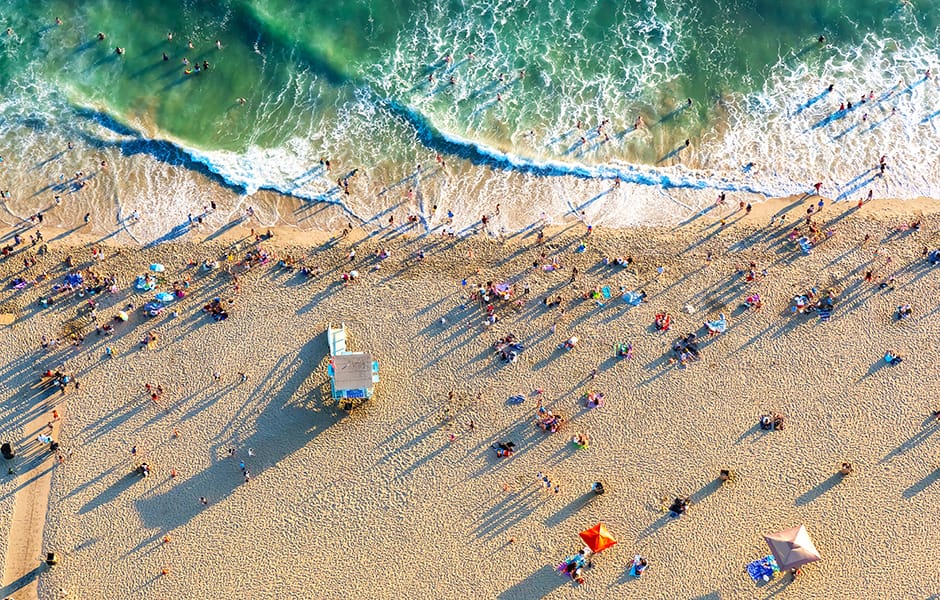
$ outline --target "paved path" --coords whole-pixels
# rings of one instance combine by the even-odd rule
[[[9,534],[9,546],[6,553],[2,587],[0,593],[2,599],[12,598],[16,600],[38,600],[38,576],[47,569],[42,543],[53,469],[55,465],[55,454],[48,451],[48,446],[37,444],[36,436],[43,432],[48,433],[47,423],[53,418],[50,410],[40,412],[39,416],[25,426],[26,437],[22,448],[17,448],[16,464],[19,472],[16,482],[13,517]],[[52,437],[58,439],[64,406],[59,395],[50,400],[50,405],[56,405],[60,419],[53,424]]]

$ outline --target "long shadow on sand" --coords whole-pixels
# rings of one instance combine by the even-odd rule
[[[38,576],[48,570],[49,568],[44,562],[40,563],[33,569],[18,579],[0,588],[0,596],[6,598],[21,589],[29,585],[33,581],[40,577]]]
[[[879,463],[886,463],[912,450],[924,442],[939,430],[940,428],[935,422],[935,418],[931,416],[926,419],[923,424],[921,429],[915,432],[912,436],[895,448],[879,461]]]
[[[586,507],[599,498],[594,492],[588,492],[574,499],[545,520],[546,527],[554,527],[562,523],[570,517],[576,514],[581,510]]]
[[[902,496],[907,499],[910,499],[926,489],[928,487],[940,480],[940,468],[937,468],[922,479],[903,491]]]
[[[126,473],[119,479],[81,507],[78,512],[80,515],[88,513],[109,502],[113,499],[132,487],[134,483],[143,480],[142,476],[128,468]]]
[[[843,481],[844,477],[841,473],[836,472],[825,480],[795,499],[795,506],[803,506],[815,500]]]
[[[555,569],[550,565],[546,565],[501,593],[497,596],[497,600],[528,600],[534,598],[541,598],[547,596],[565,584],[566,580],[562,577],[555,573]]]
[[[263,459],[249,460],[249,468],[255,478],[301,448],[340,419],[340,413],[324,406],[320,387],[309,398],[296,396],[304,381],[319,364],[327,351],[326,338],[323,334],[304,344],[291,360],[278,362],[252,396],[269,398],[251,428],[252,434],[239,440],[240,445],[254,448]],[[138,499],[136,503],[141,520],[145,527],[169,531],[186,523],[203,510],[212,510],[240,485],[244,485],[242,474],[235,460],[221,459],[205,470],[163,492]],[[200,505],[198,498],[205,496],[210,501],[210,506]]]

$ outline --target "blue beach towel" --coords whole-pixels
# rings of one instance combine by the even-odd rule
[[[641,304],[643,297],[641,294],[633,292],[626,292],[623,296],[624,301],[632,306],[637,306]]]
[[[755,582],[767,579],[773,578],[775,573],[779,572],[779,568],[773,556],[769,555],[761,559],[758,559],[747,565],[746,570]]]

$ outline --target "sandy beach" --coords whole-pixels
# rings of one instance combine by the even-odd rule
[[[18,473],[0,477],[0,546],[10,548],[7,532],[22,483],[48,467],[53,473],[41,553],[57,552],[59,565],[38,571],[40,598],[599,598],[930,597],[938,592],[936,503],[940,497],[936,384],[932,375],[940,332],[935,273],[921,251],[937,248],[940,215],[932,201],[827,204],[819,217],[820,241],[807,255],[787,236],[818,198],[793,198],[757,204],[751,213],[718,208],[676,227],[587,231],[575,218],[547,229],[540,246],[537,227],[503,239],[479,234],[464,239],[415,235],[406,229],[356,230],[344,238],[277,228],[274,238],[256,243],[238,222],[151,248],[67,230],[39,257],[26,241],[0,263],[0,312],[15,311],[16,323],[0,328],[0,439],[16,443]],[[382,367],[375,398],[347,412],[330,401],[326,327],[345,322],[351,350],[371,351]],[[98,295],[97,323],[115,322],[114,334],[98,336],[89,324],[77,346],[64,335],[87,299],[61,294],[53,307],[39,307],[38,299],[63,280],[69,255],[76,270],[115,276],[118,292]],[[823,558],[798,575],[754,583],[744,565],[769,554],[763,535],[804,524]],[[555,566],[584,546],[577,533],[602,521],[620,542],[596,556],[578,587]],[[138,310],[154,293],[135,293],[132,283],[154,263],[165,264],[158,291],[187,280],[187,296],[153,319]],[[513,299],[495,305],[498,323],[484,327],[487,314],[469,294],[489,281],[513,284]],[[832,319],[791,312],[793,298],[814,288],[835,298]],[[670,362],[672,343],[689,332],[699,332],[702,359],[683,365]],[[61,463],[34,439],[58,406]],[[64,394],[35,388],[45,369],[61,369],[79,381]],[[239,275],[237,293],[226,269],[260,246],[272,258]],[[525,346],[515,364],[501,362],[492,344],[512,332]],[[534,424],[539,404],[568,419],[558,433],[545,433]],[[216,323],[201,310],[214,297],[233,300],[229,319]],[[662,506],[676,496],[691,496],[689,513],[673,519]],[[764,432],[759,416],[782,413],[786,429]],[[311,278],[278,266],[289,255],[315,271]],[[725,314],[726,332],[708,338],[702,323]],[[628,575],[635,554],[651,565],[640,579]],[[669,332],[656,331],[653,316],[666,311],[673,317]],[[8,286],[14,276],[34,281],[44,271],[48,278],[17,291]],[[497,459],[491,445],[514,441],[515,455]],[[583,295],[606,285],[613,297],[600,303]],[[584,394],[603,391],[604,405],[587,409]],[[620,298],[621,291],[647,294],[637,307]],[[2,596],[28,597],[5,579]],[[633,358],[617,357],[616,344],[632,344]],[[761,296],[760,311],[741,306],[753,293]],[[135,305],[126,323],[112,320],[128,303]],[[895,367],[882,360],[888,349],[904,357]],[[39,347],[42,336],[64,340],[51,350]],[[895,320],[897,307],[910,302],[913,315]],[[356,269],[359,279],[345,286],[339,275]],[[591,437],[586,449],[571,443],[577,433]],[[580,339],[573,351],[558,349],[572,335]],[[149,478],[134,473],[141,461],[152,467]],[[545,296],[562,297],[560,307],[545,307]],[[734,481],[718,481],[721,468],[733,471]],[[847,460],[855,470],[844,478],[837,470]],[[204,271],[202,261],[219,259],[221,267]],[[590,493],[594,481],[604,482],[605,495]],[[148,349],[139,342],[151,331],[157,336]],[[153,401],[145,385],[163,392]],[[632,256],[629,268],[613,261]]]

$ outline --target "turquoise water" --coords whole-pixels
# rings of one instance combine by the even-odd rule
[[[772,195],[801,191],[809,179],[826,180],[832,196],[856,194],[855,178],[881,154],[891,153],[892,177],[877,183],[893,196],[937,195],[934,159],[938,138],[934,123],[940,103],[934,78],[923,80],[924,70],[935,66],[939,19],[936,0],[774,1],[585,0],[408,2],[386,1],[302,2],[295,0],[196,2],[89,0],[84,3],[8,0],[0,37],[0,141],[7,168],[33,168],[46,158],[48,147],[73,140],[99,150],[105,145],[196,166],[249,193],[265,188],[313,201],[342,202],[365,221],[400,199],[381,192],[441,155],[449,182],[424,191],[441,205],[460,195],[468,212],[491,203],[481,182],[490,167],[535,178],[570,177],[583,180],[622,179],[633,194],[679,190],[682,206],[699,206],[718,189]],[[338,194],[334,178],[355,170],[357,195]],[[159,181],[138,193],[159,201]],[[323,156],[339,167],[329,174],[319,167]],[[853,100],[857,108],[839,115],[838,104]],[[573,202],[545,205],[558,214]],[[185,73],[207,60],[208,71]],[[871,90],[873,98],[861,106],[858,101]],[[702,190],[701,200],[681,190]],[[429,212],[420,201],[412,210]],[[645,126],[633,130],[638,115]]]

